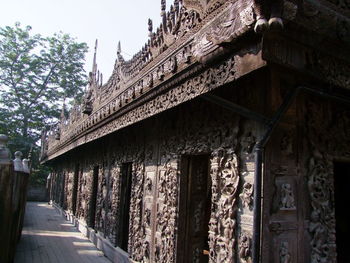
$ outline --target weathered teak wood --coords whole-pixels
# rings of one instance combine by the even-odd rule
[[[11,154],[9,150],[6,146],[8,139],[9,138],[5,135],[0,134],[0,245],[0,263],[12,263],[14,256],[17,243],[20,238],[22,228],[25,205],[29,170],[27,159],[21,160],[22,153],[17,151],[15,154],[15,160],[11,161]]]
[[[57,126],[43,132],[42,160],[53,167],[52,180],[52,200],[70,215],[76,210],[74,220],[90,227],[89,231],[103,247],[109,245],[108,257],[145,263],[156,262],[176,263],[209,261],[246,263],[349,262],[340,258],[349,254],[340,248],[350,246],[345,238],[339,238],[339,223],[348,218],[336,215],[334,207],[346,207],[346,192],[339,192],[334,185],[335,177],[344,182],[345,170],[333,172],[340,160],[350,167],[350,110],[348,105],[350,61],[349,51],[350,7],[346,1],[284,0],[175,0],[170,12],[166,12],[166,0],[161,0],[162,26],[154,30],[151,20],[148,25],[150,39],[140,52],[128,61],[123,59],[119,45],[115,67],[111,77],[105,85],[97,70],[96,57],[82,105],[72,108],[68,120],[65,116]],[[125,214],[122,176],[124,163],[132,163],[131,192],[128,227],[124,227],[120,219]],[[202,155],[208,156],[209,173],[200,173],[200,165],[194,160]],[[123,252],[117,240],[128,232],[128,247]],[[210,218],[204,217],[206,198],[210,199]],[[77,165],[81,170],[78,180],[78,187],[74,184]],[[301,90],[293,100],[288,94],[293,90]],[[205,196],[205,184],[212,193]]]
[[[87,263],[106,263],[110,262],[89,240],[76,230],[74,226],[62,218],[53,207],[45,203],[33,202],[28,202],[27,204],[23,230],[21,240],[17,248],[15,259],[15,263],[74,263],[82,262]]]

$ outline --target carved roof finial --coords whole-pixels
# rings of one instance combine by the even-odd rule
[[[149,37],[153,36],[152,35],[153,27],[153,23],[151,19],[148,19],[148,25]]]
[[[166,0],[161,0],[161,16],[162,18],[165,14],[166,6]]]
[[[97,68],[96,57],[98,44],[98,40],[96,38],[94,50],[93,65],[92,70],[93,76],[96,76]]]
[[[124,58],[123,57],[121,54],[122,50],[121,49],[121,43],[122,42],[118,41],[117,52],[117,58],[119,62],[124,62]]]
[[[177,16],[178,14],[180,9],[179,8],[179,0],[175,0],[174,2],[174,6],[176,14]]]
[[[121,54],[121,43],[122,42],[118,41],[117,54]]]

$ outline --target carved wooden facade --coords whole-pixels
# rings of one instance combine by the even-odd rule
[[[254,262],[313,262],[338,262],[342,262],[344,240],[340,233],[342,216],[334,208],[342,204],[337,195],[338,180],[348,180],[350,175],[339,175],[336,166],[350,164],[350,77],[349,37],[350,19],[350,4],[346,1],[267,1],[175,0],[169,11],[165,11],[165,1],[161,1],[162,24],[154,30],[152,21],[148,22],[149,40],[129,62],[122,57],[119,44],[114,72],[104,85],[95,60],[83,104],[73,108],[68,119],[61,120],[57,127],[43,133],[42,160],[53,167],[51,190],[51,199],[82,225],[95,230],[100,241],[110,248],[105,255],[123,262]],[[261,196],[256,191],[258,171],[255,151],[265,138]],[[262,200],[261,218],[257,217],[257,200]],[[263,227],[257,237],[257,221]],[[287,95],[295,89],[294,97]]]

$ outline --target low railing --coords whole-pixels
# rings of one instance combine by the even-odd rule
[[[11,155],[6,146],[8,139],[6,135],[0,135],[0,263],[11,263],[13,262],[17,244],[21,236],[25,209],[28,180],[30,171],[28,165],[29,161],[26,159],[21,160],[22,154],[21,152],[15,152],[15,160],[11,160]]]

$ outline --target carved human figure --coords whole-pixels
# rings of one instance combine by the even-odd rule
[[[232,197],[236,193],[238,184],[239,178],[236,174],[235,168],[236,162],[235,158],[233,156],[229,156],[225,162],[225,158],[222,158],[221,163],[223,163],[221,173],[223,180],[223,188],[222,193],[225,195]]]
[[[151,213],[150,209],[146,208],[148,209],[145,209],[145,215],[144,213],[145,219],[145,221],[147,225],[150,225],[151,219]]]
[[[312,235],[311,246],[311,262],[314,263],[321,262],[322,258],[326,259],[327,257],[328,246],[327,245],[327,239],[328,235],[326,227],[320,222],[320,219],[319,212],[315,210],[313,210],[310,217],[309,231]]]
[[[225,237],[227,242],[233,238],[234,237],[234,233],[235,225],[236,224],[235,220],[231,218],[229,216],[222,220],[222,226],[224,230],[223,231],[224,237]]]
[[[170,58],[169,69],[172,73],[175,73],[177,69],[177,58],[178,57],[174,56]]]
[[[239,257],[242,259],[247,260],[250,254],[250,239],[246,234],[242,234],[240,239],[239,250]]]
[[[241,141],[242,152],[245,154],[249,154],[251,153],[256,142],[256,139],[254,135],[249,130],[243,137]]]
[[[255,4],[255,11],[257,19],[257,21],[254,28],[257,33],[262,33],[268,29],[269,28],[273,30],[281,30],[283,27],[282,14],[284,1],[282,0],[254,0]]]
[[[145,188],[147,193],[151,193],[152,192],[152,188],[153,184],[152,180],[149,176],[148,178],[147,176],[145,184]]]
[[[280,258],[280,263],[290,263],[291,261],[291,256],[289,252],[288,246],[288,242],[282,242],[280,248],[279,254]]]
[[[149,262],[150,246],[148,241],[145,241],[142,246],[143,250],[143,262]]]
[[[92,96],[93,94],[91,86],[89,85],[88,89],[84,96],[83,101],[83,113],[88,114],[90,114],[92,111]]]
[[[291,185],[288,183],[284,183],[286,184],[282,184],[281,189],[281,194],[280,209],[295,209],[295,203],[293,191]]]
[[[252,197],[253,191],[253,185],[247,182],[243,184],[243,190],[241,194],[240,195],[242,202],[243,207],[249,207],[251,206],[253,201]]]

